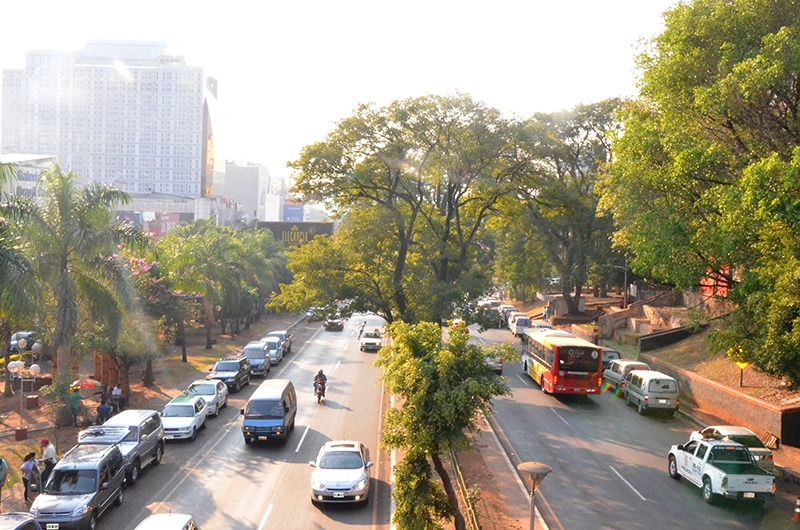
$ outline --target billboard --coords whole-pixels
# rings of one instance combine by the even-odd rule
[[[306,243],[318,235],[332,235],[333,231],[333,223],[303,222],[257,222],[257,228],[270,230],[276,240],[288,246],[300,245]]]
[[[302,203],[288,200],[284,202],[283,211],[283,217],[282,221],[287,222],[302,222],[304,218],[304,204]]]

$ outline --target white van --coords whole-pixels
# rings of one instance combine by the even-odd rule
[[[671,415],[678,411],[679,403],[677,382],[673,377],[654,370],[632,370],[628,375],[625,382],[624,391],[627,405],[636,405],[639,414],[652,410],[663,410]]]
[[[531,319],[524,313],[516,313],[511,315],[511,319],[509,321],[509,328],[512,334],[517,337],[521,336],[524,330],[531,326]]]

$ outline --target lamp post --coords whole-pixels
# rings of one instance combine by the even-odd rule
[[[545,464],[537,462],[522,462],[516,468],[526,476],[526,483],[530,478],[530,506],[529,529],[534,530],[535,512],[535,492],[537,487],[553,469]]]

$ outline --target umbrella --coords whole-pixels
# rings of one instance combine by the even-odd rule
[[[81,378],[71,383],[70,390],[73,391],[77,388],[80,395],[85,398],[101,392],[103,385],[101,382],[91,378]]]

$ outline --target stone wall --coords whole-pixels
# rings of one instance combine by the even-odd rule
[[[639,358],[655,369],[674,377],[678,382],[680,401],[689,401],[698,408],[721,419],[728,424],[743,426],[752,430],[763,439],[766,432],[776,435],[783,444],[795,447],[800,446],[800,407],[790,407],[782,408],[740,392],[642,353]]]

